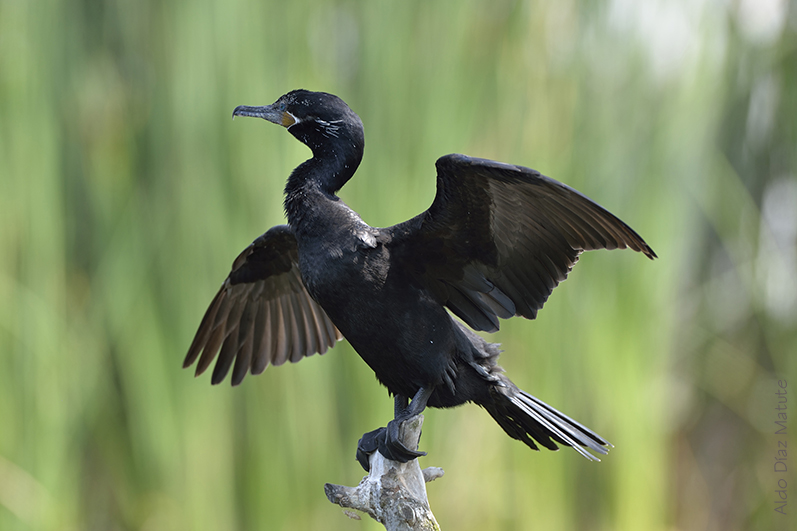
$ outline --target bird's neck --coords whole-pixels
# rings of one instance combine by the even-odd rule
[[[360,157],[344,157],[324,154],[316,155],[299,166],[293,171],[286,184],[284,206],[288,221],[296,230],[309,222],[310,218],[315,218],[327,211],[322,205],[341,202],[335,194],[352,176],[360,163]]]

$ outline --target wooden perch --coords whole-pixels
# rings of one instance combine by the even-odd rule
[[[416,459],[403,463],[386,459],[380,452],[376,451],[370,456],[370,472],[356,488],[326,483],[325,492],[330,501],[345,508],[352,508],[366,513],[385,526],[387,531],[440,530],[428,503],[425,483],[441,477],[443,473],[442,468],[432,467],[422,470]],[[400,427],[400,439],[409,449],[417,449],[423,422],[423,415],[417,415],[403,422]]]

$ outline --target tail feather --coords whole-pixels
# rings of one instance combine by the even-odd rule
[[[538,450],[535,442],[551,450],[558,450],[556,443],[573,447],[576,451],[589,460],[600,461],[598,457],[587,451],[583,447],[605,456],[613,445],[586,427],[533,396],[519,389],[506,378],[502,377],[492,388],[491,396],[492,403],[483,405],[491,415],[510,437],[522,441],[533,449]]]

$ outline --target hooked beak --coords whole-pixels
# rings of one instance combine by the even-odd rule
[[[262,118],[268,121],[288,128],[299,121],[289,112],[280,110],[273,105],[261,106],[244,106],[242,105],[235,108],[232,115],[234,120],[234,116],[245,116]]]

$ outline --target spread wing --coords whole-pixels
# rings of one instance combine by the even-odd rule
[[[392,252],[404,269],[474,330],[495,331],[499,326],[498,317],[507,318],[517,315],[533,319],[556,286],[565,278],[584,250],[633,248],[652,259],[657,256],[640,236],[618,218],[576,190],[527,168],[459,155],[446,155],[437,161],[437,193],[433,203],[427,211],[407,222],[387,229],[392,239]]]
[[[259,375],[269,364],[280,365],[286,361],[296,362],[317,352],[323,354],[342,337],[325,312],[310,296],[305,287],[298,268],[298,249],[295,237],[289,225],[282,225],[271,229],[259,237],[237,257],[232,266],[232,270],[207,310],[185,359],[183,367],[188,367],[199,357],[195,375],[203,374],[220,350],[211,380],[214,385],[223,380],[234,361],[232,385],[240,384],[247,371]]]

